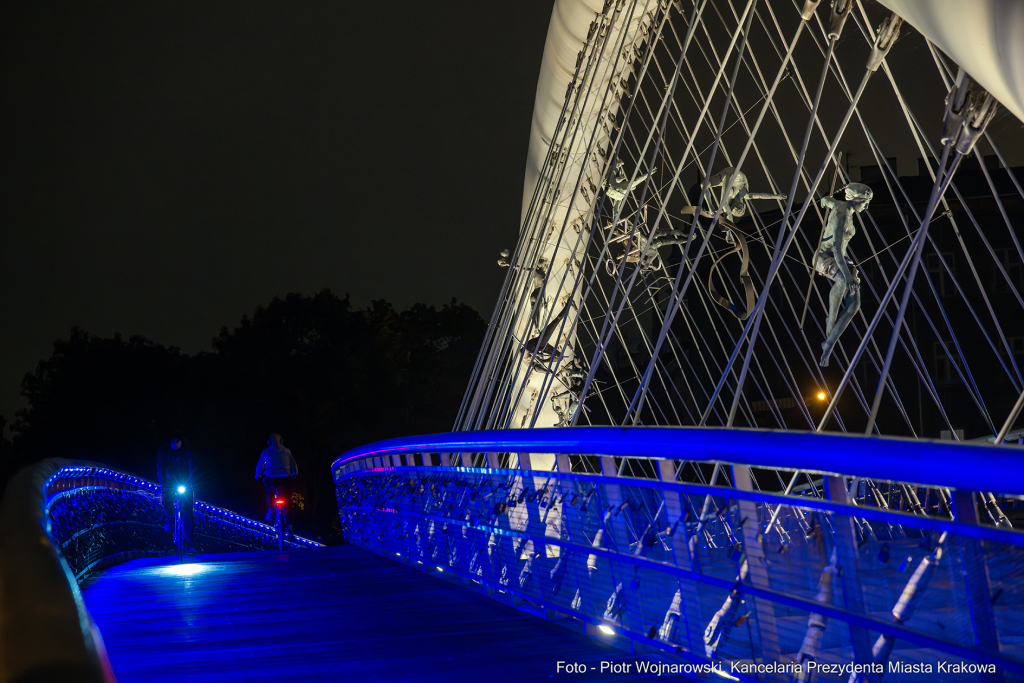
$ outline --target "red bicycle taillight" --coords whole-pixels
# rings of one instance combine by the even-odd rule
[[[283,505],[285,501],[282,499],[275,499],[275,503],[280,506]]]

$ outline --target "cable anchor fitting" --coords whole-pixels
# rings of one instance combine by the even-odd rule
[[[813,16],[816,9],[820,2],[820,0],[805,0],[801,13],[801,17],[803,21],[809,21]]]
[[[955,144],[956,151],[962,155],[970,153],[979,137],[994,117],[998,109],[998,103],[995,98],[964,72],[947,99],[947,108],[940,142],[944,145],[951,142]]]
[[[891,48],[898,38],[903,19],[895,13],[893,13],[883,21],[878,30],[876,38],[871,50],[866,67],[869,71],[875,72],[879,67]]]
[[[854,0],[832,0],[830,23],[828,35],[830,40],[836,40],[839,38],[846,20],[853,9]]]

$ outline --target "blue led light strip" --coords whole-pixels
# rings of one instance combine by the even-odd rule
[[[132,475],[102,467],[68,466],[60,469],[48,478],[43,487],[43,491],[48,507],[54,500],[71,491],[99,488],[97,484],[77,485],[72,488],[51,492],[52,485],[61,479],[75,479],[92,477],[130,484],[142,490],[157,494],[161,493],[159,485]],[[228,510],[197,500],[194,505],[201,510],[232,521],[237,524],[270,535],[276,534],[276,529],[270,525],[237,514]],[[322,544],[299,536],[294,536],[290,542],[297,546],[314,547],[326,547]]]
[[[508,452],[574,454],[717,462],[787,470],[800,470],[930,486],[1024,496],[1024,469],[1020,450],[1002,446],[908,439],[728,428],[652,427],[576,427],[564,428],[455,432],[389,439],[350,450],[332,462],[332,470],[336,483],[341,477],[340,467],[372,457],[426,452],[433,453],[504,453]]]

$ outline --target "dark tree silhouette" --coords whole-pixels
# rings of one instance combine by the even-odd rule
[[[0,416],[0,498],[2,498],[4,486],[10,477],[21,465],[13,449],[13,444],[4,436],[7,420],[2,416]]]
[[[295,517],[297,526],[326,539],[336,517],[329,463],[342,452],[363,443],[396,436],[450,430],[486,327],[478,313],[454,300],[440,309],[418,304],[400,313],[385,301],[374,301],[368,308],[354,311],[349,300],[325,291],[311,297],[291,293],[258,309],[231,332],[225,327],[213,341],[213,351],[189,356],[140,337],[101,339],[75,328],[68,339],[55,342],[53,355],[25,377],[21,390],[29,405],[16,416],[12,452],[1,461],[8,469],[49,456],[85,458],[154,478],[156,448],[173,428],[183,429],[197,452],[197,494],[208,501],[255,515],[263,504],[262,488],[252,479],[256,461],[270,432],[280,432],[299,463]]]

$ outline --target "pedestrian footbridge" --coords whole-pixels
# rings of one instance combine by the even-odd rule
[[[690,428],[573,428],[429,435],[372,444],[341,456],[332,466],[341,524],[349,545],[326,548],[301,537],[279,552],[269,526],[209,505],[197,504],[198,558],[182,565],[170,555],[155,485],[124,473],[80,463],[47,460],[12,480],[0,510],[2,680],[396,680],[627,680],[645,666],[700,680],[941,681],[1024,680],[1024,535],[1016,530],[1024,481],[1017,448],[860,437]]]

